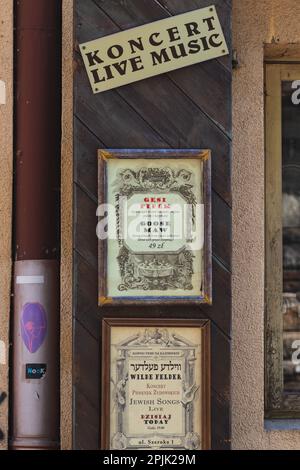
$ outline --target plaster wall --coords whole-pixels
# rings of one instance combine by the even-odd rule
[[[3,391],[7,396],[0,405],[0,429],[4,434],[4,438],[0,440],[0,450],[5,450],[7,446],[8,420],[8,359],[10,304],[12,263],[11,256],[12,228],[13,138],[13,0],[0,0],[0,165],[1,173],[0,196],[0,296],[1,300],[0,319],[0,398]],[[71,449],[72,445],[72,170],[72,127],[73,99],[72,95],[73,47],[73,0],[63,0],[63,105],[62,128],[62,167],[61,171],[62,185],[61,207],[62,212],[61,245],[61,354],[61,449]],[[5,85],[5,100],[2,90],[3,86],[2,81]]]
[[[0,0],[0,120],[0,169],[1,173],[0,196],[0,297],[1,301],[0,314],[0,398],[2,393],[6,393],[6,397],[0,405],[0,426],[3,436],[0,435],[0,450],[7,449],[8,411],[8,358],[9,332],[11,265],[11,238],[12,216],[12,178],[13,174],[12,170],[13,156],[13,0]]]
[[[72,85],[73,77],[73,0],[63,0],[63,13],[62,62],[63,66],[62,73],[62,149],[61,176],[61,448],[69,451],[72,447],[72,345],[72,281],[73,215],[73,127],[73,87]]]
[[[233,47],[237,50],[240,66],[234,73],[233,82],[233,273],[233,307],[232,408],[232,430],[233,434],[232,447],[236,449],[300,449],[300,430],[264,431],[264,424],[264,67],[264,43],[300,43],[300,0],[233,0]]]

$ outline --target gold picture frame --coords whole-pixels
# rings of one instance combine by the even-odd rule
[[[119,319],[105,318],[102,323],[102,397],[101,430],[101,448],[105,450],[113,449],[118,450],[207,450],[211,448],[210,359],[210,322],[205,320],[157,319],[125,318]]]
[[[142,235],[136,235],[129,248],[129,242],[120,239],[114,240],[99,237],[99,306],[152,303],[157,304],[212,304],[212,271],[211,260],[212,256],[211,215],[211,150],[192,149],[184,150],[155,149],[137,150],[127,149],[117,150],[99,149],[98,168],[99,207],[105,208],[109,205],[117,210],[114,216],[108,216],[107,225],[111,227],[115,224],[118,238],[121,231],[119,225],[124,219],[120,201],[126,197],[127,211],[137,204],[140,209],[135,212],[142,220],[144,224],[152,217],[155,223],[165,224],[160,230],[167,230],[166,234],[148,234],[146,226]],[[184,227],[190,226],[194,230],[193,237],[202,239],[202,245],[195,250],[191,249],[187,235],[178,241],[167,225],[167,218],[172,216],[175,221],[174,206],[184,214]],[[144,204],[145,200],[152,201],[164,201],[166,204]],[[106,209],[97,213],[103,219]],[[109,217],[114,217],[113,223]]]

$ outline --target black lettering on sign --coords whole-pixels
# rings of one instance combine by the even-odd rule
[[[132,58],[130,60],[132,68],[133,73],[134,72],[144,69],[144,64],[143,66],[142,60],[140,56]]]
[[[136,50],[143,51],[144,49],[144,47],[142,42],[142,38],[140,37],[135,40],[136,39],[131,39],[128,41],[128,45],[129,43],[131,49],[131,53],[134,54],[138,51]]]
[[[89,66],[94,66],[98,64],[105,62],[98,56],[99,50],[95,50],[97,51],[87,53],[86,55],[88,59],[89,63]]]
[[[121,57],[123,55],[124,51],[123,47],[120,45],[117,44],[112,46],[107,50],[107,56],[111,59],[117,59]]]
[[[201,50],[201,46],[198,44],[198,40],[196,39],[194,40],[189,41],[188,45],[189,47],[189,53],[192,54],[197,53]]]
[[[208,18],[204,18],[203,21],[205,23],[207,23],[208,27],[208,31],[211,31],[215,29],[214,24],[213,26],[213,21],[215,21],[215,19],[213,15],[212,17]]]
[[[168,35],[169,33],[170,42],[172,42],[176,41],[180,39],[180,35],[177,27],[174,27],[167,29]]]
[[[195,35],[200,35],[201,33],[202,32],[198,29],[199,27],[199,26],[197,22],[192,22],[185,24],[185,26],[186,28],[188,33],[188,37]]]
[[[171,60],[168,56],[166,49],[165,48],[161,50],[160,53],[155,52],[151,52],[151,54],[153,62],[153,66],[164,63],[164,62],[168,62]]]
[[[228,50],[215,8],[210,7],[193,11],[178,15],[178,24],[174,24],[174,17],[164,19],[148,24],[146,29],[142,26],[108,36],[96,39],[80,45],[81,51],[94,93],[109,90],[130,83],[196,63],[216,58],[228,54]]]
[[[105,77],[100,77],[99,72],[99,70],[97,69],[93,69],[92,71],[91,69],[92,76],[93,74],[94,83],[97,84],[101,82],[105,81]],[[104,68],[106,68],[105,66]]]
[[[154,46],[158,46],[162,44],[163,44],[163,40],[158,40],[158,39],[160,35],[160,33],[158,32],[156,33],[151,34],[150,38],[149,36],[149,41],[150,45]]]
[[[209,42],[212,47],[217,47],[221,46],[223,42],[222,40],[218,42],[217,43],[217,38],[221,37],[220,36],[219,34],[214,34],[209,38]]]

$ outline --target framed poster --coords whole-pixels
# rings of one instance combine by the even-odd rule
[[[212,303],[211,284],[211,151],[199,150],[99,150],[99,198],[97,234],[99,241],[99,305],[115,304],[162,303]]]
[[[209,320],[191,320],[129,319],[103,319],[102,366],[102,419],[101,448],[107,450],[142,450],[153,449],[202,450],[210,448],[210,326]]]

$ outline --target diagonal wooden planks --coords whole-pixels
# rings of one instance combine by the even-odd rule
[[[212,61],[97,95],[93,95],[78,50],[79,43],[152,21],[215,3],[224,27],[224,31],[230,46],[230,0],[217,0],[213,2],[205,0],[76,0],[75,31],[75,116],[74,123],[75,141],[74,190],[75,196],[74,265],[74,444],[75,448],[97,448],[99,441],[100,367],[101,319],[103,315],[126,316],[152,316],[158,319],[163,316],[211,318],[212,324],[213,363],[212,368],[212,391],[213,449],[227,449],[230,445],[230,345],[231,323],[231,145],[231,68],[229,59]],[[213,149],[213,306],[182,308],[151,306],[128,308],[99,309],[97,302],[97,286],[98,282],[96,225],[97,189],[97,151],[99,147],[157,148],[180,147],[209,147]]]
[[[74,416],[74,440],[73,445],[75,449],[82,450],[98,450],[100,438],[99,431],[99,409],[93,406],[83,393],[82,393],[78,387],[75,387],[74,394],[74,399],[76,406]],[[90,419],[86,420],[87,415]]]
[[[132,0],[124,2],[117,0],[92,0],[112,18],[117,14],[123,25],[123,29],[129,29],[137,26],[137,25],[151,22],[189,11],[209,6],[215,4],[221,22],[225,27],[224,32],[227,43],[230,45],[230,34],[227,33],[230,20],[228,16],[230,9],[224,0],[190,0],[189,2],[157,0]],[[230,60],[229,56],[218,59],[225,67],[231,68]],[[184,6],[188,3],[187,7]]]
[[[87,126],[105,145],[114,147],[116,142],[119,142],[120,147],[131,147],[133,141],[136,147],[153,147],[169,147],[164,142],[163,138],[153,131],[153,129],[137,114],[135,110],[128,105],[115,91],[111,91],[96,95],[93,95],[87,84],[85,71],[82,65],[77,68],[77,85],[80,89],[80,93],[76,93],[75,112],[79,119],[87,125]],[[101,126],[98,125],[101,121]]]
[[[115,92],[108,93],[118,93],[149,124],[162,136],[171,147],[185,147],[188,143],[190,148],[208,146],[212,149],[214,157],[212,166],[213,178],[213,186],[216,191],[229,205],[231,204],[230,191],[231,170],[230,165],[230,143],[229,136],[221,130],[231,122],[230,107],[231,97],[230,76],[223,70],[208,70],[216,61],[209,61],[203,69],[199,66],[188,67],[188,74],[183,70],[170,74],[150,79],[120,88]],[[98,34],[95,17],[103,19],[101,34],[105,35],[115,31],[116,22],[109,23],[107,15],[100,8],[96,8],[92,2],[87,14],[85,5],[84,11],[79,13],[80,19],[80,27],[77,36],[83,43]],[[224,119],[220,125],[216,125],[217,111],[222,118],[222,114],[226,115],[226,123]],[[120,21],[118,17],[120,8],[111,10],[111,15],[115,11],[114,21]],[[88,90],[88,79],[83,69],[83,79]],[[107,93],[103,93],[99,95],[98,102],[102,101]],[[135,25],[139,23],[139,8],[137,7],[136,15],[138,19]],[[214,109],[212,118],[209,115],[210,109]],[[200,81],[198,71],[201,70],[202,81]],[[202,89],[209,90],[209,93],[202,93]],[[202,97],[200,102],[194,96]],[[81,59],[78,66],[83,68]],[[200,108],[201,104],[205,111]],[[173,129],[173,134],[169,135]],[[222,86],[218,86],[221,82]]]

